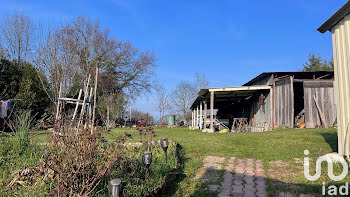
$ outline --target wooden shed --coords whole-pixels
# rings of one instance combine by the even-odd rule
[[[336,113],[334,101],[333,86],[333,72],[327,71],[321,71],[317,72],[267,72],[259,75],[247,83],[240,87],[231,87],[202,89],[193,103],[191,109],[193,110],[192,127],[198,128],[212,132],[215,130],[215,125],[220,125],[221,121],[228,129],[237,130],[236,121],[245,121],[244,128],[249,128],[244,131],[267,131],[279,126],[286,126],[292,128],[296,127],[317,128],[336,124]],[[207,113],[208,105],[210,108],[210,120],[208,123]],[[213,112],[215,108],[217,113],[215,118]],[[240,124],[238,130],[244,130]]]

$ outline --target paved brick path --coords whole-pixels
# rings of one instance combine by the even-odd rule
[[[267,197],[266,188],[265,177],[262,160],[255,160],[250,158],[242,160],[243,159],[237,159],[234,157],[228,158],[228,160],[223,177],[223,180],[220,185],[208,185],[208,188],[210,191],[217,192],[219,197],[227,197],[231,196],[236,197]],[[222,158],[219,159],[212,156],[209,156],[204,159],[204,168],[211,168],[220,169],[220,167],[223,162]]]

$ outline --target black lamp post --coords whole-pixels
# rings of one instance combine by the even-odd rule
[[[166,158],[166,164],[167,162],[167,153],[168,145],[169,143],[167,138],[163,138],[160,140],[160,144],[165,154]]]
[[[152,152],[150,151],[145,151],[143,154],[142,158],[143,164],[147,167],[145,168],[149,168],[152,162]]]

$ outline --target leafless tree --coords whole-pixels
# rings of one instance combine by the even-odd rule
[[[169,111],[169,97],[165,90],[163,86],[158,86],[160,87],[156,88],[156,106],[159,112],[160,117],[159,122],[160,125],[162,125],[163,121],[162,121],[164,114],[168,109]]]
[[[37,64],[40,69],[48,74],[54,95],[53,98],[57,98],[60,83],[63,83],[63,95],[66,95],[76,83],[81,84],[83,79],[94,72],[97,66],[100,70],[100,75],[105,77],[98,83],[106,88],[99,92],[104,95],[104,99],[112,101],[120,94],[127,94],[131,97],[135,97],[141,93],[149,91],[153,85],[152,77],[156,59],[153,53],[149,52],[141,52],[126,41],[118,41],[111,37],[108,29],[102,29],[98,21],[92,21],[89,17],[79,16],[71,22],[68,22],[41,37],[40,52],[38,53]],[[109,107],[113,104],[109,102]],[[105,80],[107,76],[109,80]]]
[[[205,75],[204,74],[196,73],[195,74],[196,78],[195,83],[196,91],[198,92],[200,89],[208,87],[209,83],[209,82]]]
[[[49,97],[54,104],[56,104],[61,84],[62,96],[66,96],[74,84],[74,80],[78,73],[79,69],[79,60],[76,54],[76,44],[73,35],[73,29],[68,25],[64,27],[58,27],[52,30],[51,29],[45,30],[40,25],[39,41],[38,46],[37,55],[34,62],[38,69],[38,71],[43,72],[49,81],[51,92],[47,91]]]
[[[189,112],[190,110],[191,105],[195,98],[196,93],[196,89],[194,84],[184,81],[178,84],[175,89],[172,93],[171,98],[172,96],[172,105],[173,111],[181,114],[184,118],[186,121]]]
[[[14,13],[13,15],[6,16],[2,22],[1,27],[1,44],[3,48],[7,51],[10,58],[16,59],[17,63],[28,60],[34,49],[36,32],[36,28],[30,17],[18,13]]]
[[[98,111],[106,113],[108,108],[112,118],[116,118],[122,110],[127,100],[133,100],[139,95],[150,91],[154,87],[155,81],[153,80],[156,58],[152,51],[142,51],[133,46],[130,42],[117,40],[110,36],[109,29],[101,27],[98,21],[93,21],[89,17],[79,16],[70,21],[61,22],[61,24],[52,27],[44,28],[42,24],[35,26],[30,17],[15,13],[11,16],[5,17],[1,25],[0,57],[6,57],[7,54],[18,62],[29,61],[35,65],[42,80],[42,85],[53,104],[57,105],[57,100],[60,91],[62,97],[70,96],[75,96],[82,86],[83,82],[89,75],[94,76],[96,68],[99,68],[99,85],[101,88],[97,91],[98,97]],[[91,84],[94,84],[94,80],[91,80]]]
[[[194,83],[183,81],[178,84],[175,89],[172,93],[171,95],[172,109],[175,113],[180,113],[184,118],[185,124],[190,118],[190,108],[192,104],[196,98],[199,90],[208,86],[209,82],[206,77],[202,74],[196,73],[196,79]]]

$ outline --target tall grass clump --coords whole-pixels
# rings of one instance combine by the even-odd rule
[[[10,128],[13,132],[13,136],[10,141],[10,143],[12,146],[12,151],[18,154],[22,154],[29,148],[30,144],[30,138],[29,131],[32,126],[33,126],[34,118],[36,116],[31,116],[31,111],[22,111],[21,113],[17,113],[14,118],[9,124]]]
[[[34,116],[32,116],[30,111],[23,111],[15,114],[12,120],[7,123],[12,132],[6,133],[0,138],[0,196],[8,196],[8,194],[16,195],[25,192],[23,186],[23,190],[19,190],[7,186],[12,178],[21,170],[37,166],[39,164],[39,160],[43,152],[42,148],[33,143],[30,136],[29,132],[33,124]],[[16,182],[14,185],[15,186],[19,185]]]

